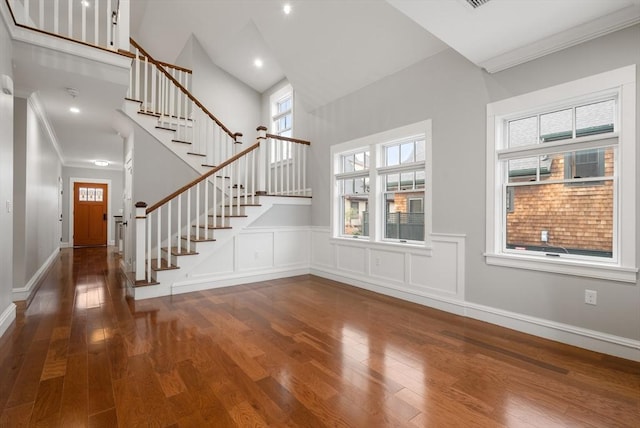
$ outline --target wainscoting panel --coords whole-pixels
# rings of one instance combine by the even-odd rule
[[[405,261],[407,257],[403,251],[386,251],[374,249],[369,249],[369,255],[370,275],[374,278],[393,281],[401,284],[405,282]]]
[[[335,251],[337,269],[361,275],[366,275],[367,270],[366,267],[366,246],[358,246],[342,244],[333,244]]]
[[[452,236],[445,236],[440,235],[432,238],[433,248],[432,256],[428,257],[415,254],[411,255],[410,272],[410,278],[409,285],[416,288],[434,293],[457,297],[463,300],[464,296],[463,293],[464,279],[463,275],[464,259],[464,243],[463,238]]]
[[[309,244],[310,240],[310,234],[308,230],[286,230],[282,231],[275,231],[273,240],[274,244],[274,266],[288,266],[293,265],[308,264],[310,248]]]
[[[244,231],[236,236],[237,246],[237,269],[242,271],[267,268],[273,266],[274,262],[274,237],[272,232],[254,232]]]

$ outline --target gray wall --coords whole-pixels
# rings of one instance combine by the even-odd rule
[[[0,247],[0,315],[10,305],[11,301],[13,282],[12,251],[13,229],[13,213],[7,212],[6,201],[13,202],[13,99],[11,95],[7,95],[0,91],[0,235],[3,243]],[[12,48],[10,39],[4,23],[0,23],[0,64],[0,76],[5,75],[12,77],[11,59],[12,55]]]
[[[49,136],[28,100],[17,99],[15,106],[14,129],[16,129],[14,167],[14,179],[16,188],[24,186],[24,200],[16,200],[14,222],[14,288],[20,288],[26,285],[54,252],[60,248],[60,233],[58,217],[58,181],[61,176],[61,162]],[[26,133],[20,138],[21,127],[26,127]]]
[[[136,124],[134,128],[133,149],[133,183],[132,202],[135,206],[136,201],[144,201],[150,206],[197,177],[198,173],[157,140]]]
[[[239,132],[243,133],[245,145],[255,142],[257,134],[255,130],[260,125],[261,103],[261,97],[259,93],[214,64],[195,37],[191,36],[176,60],[176,64],[193,70],[192,92],[212,114],[234,133]]]
[[[108,202],[112,216],[118,215],[122,215],[123,203],[123,172],[116,170],[108,170],[93,168],[63,167],[62,172],[64,191],[62,201],[62,214],[63,218],[62,231],[62,241],[73,245],[73,240],[70,234],[70,215],[69,210],[70,202],[70,198],[73,193],[73,188],[70,188],[70,178],[111,180],[111,198]],[[113,218],[109,220],[112,222],[110,233],[107,239],[110,241],[115,241],[115,230]]]
[[[485,248],[485,185],[486,107],[487,103],[628,65],[640,63],[640,25],[617,32],[496,74],[488,74],[452,50],[445,51],[316,110],[308,117],[312,148],[313,190],[312,225],[329,227],[330,219],[329,205],[330,174],[329,151],[331,145],[430,118],[433,126],[433,232],[466,234],[466,300],[484,305],[638,340],[640,335],[640,286],[600,280],[506,268],[486,265],[483,255]],[[584,305],[585,288],[596,290],[598,294],[598,306]],[[640,233],[640,221],[635,228]]]

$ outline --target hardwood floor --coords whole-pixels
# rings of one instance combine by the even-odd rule
[[[20,308],[17,321],[0,340],[0,426],[103,427],[257,427],[261,426],[336,427],[385,427],[389,426],[478,427],[640,427],[640,364],[575,348],[374,294],[312,276],[305,276],[136,302],[125,300],[115,254],[103,248],[64,249],[28,308]]]

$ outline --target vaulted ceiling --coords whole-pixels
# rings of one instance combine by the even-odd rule
[[[485,4],[475,9],[465,0],[213,0],[132,0],[132,35],[155,56],[167,61],[174,61],[192,33],[198,39],[213,62],[257,91],[262,92],[286,76],[309,110],[323,105],[448,48],[456,50],[476,65],[494,72],[607,33],[640,22],[640,0],[468,0]],[[262,69],[254,68],[253,62],[258,56],[265,62]],[[291,4],[292,12],[284,15],[283,4]]]

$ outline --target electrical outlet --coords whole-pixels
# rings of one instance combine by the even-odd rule
[[[548,242],[548,231],[546,230],[542,230],[541,233],[541,242]]]
[[[593,305],[597,305],[597,291],[591,290],[585,290],[585,303],[588,304]]]

